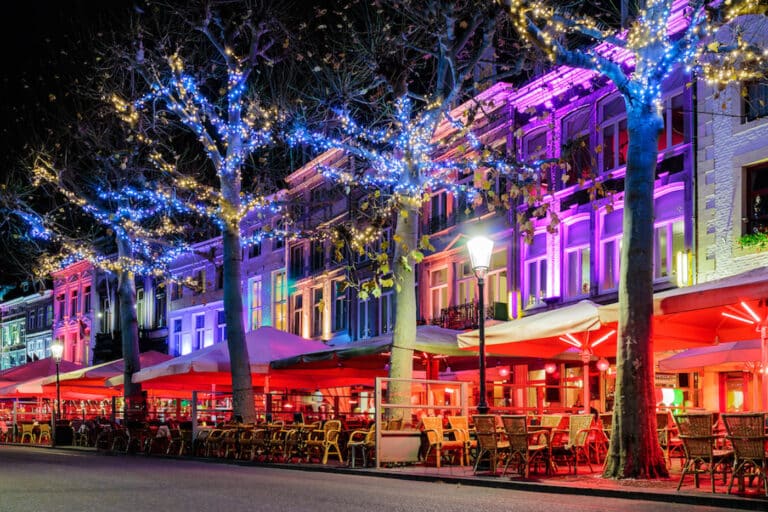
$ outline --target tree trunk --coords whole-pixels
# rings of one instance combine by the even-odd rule
[[[142,420],[146,413],[143,401],[141,384],[132,383],[132,376],[141,369],[139,355],[139,338],[136,308],[136,298],[135,277],[132,271],[121,270],[118,276],[118,288],[121,341],[124,364],[124,394],[126,418]],[[130,258],[132,254],[131,241],[118,235],[116,239],[119,259]]]
[[[396,282],[400,286],[395,293],[395,310],[396,314],[393,338],[393,344],[390,360],[389,377],[395,379],[411,379],[413,367],[413,348],[416,335],[416,289],[415,268],[406,269],[409,252],[417,248],[419,212],[418,200],[414,199],[401,206],[401,210],[397,217],[394,240],[395,246],[393,268]],[[388,383],[388,403],[409,405],[411,397],[411,383],[398,381]],[[410,409],[389,409],[387,416],[392,419],[401,418],[408,422],[410,418]]]
[[[230,358],[232,385],[233,415],[241,417],[244,422],[251,423],[256,421],[256,415],[250,361],[245,335],[241,282],[242,266],[241,227],[236,213],[240,207],[241,182],[238,173],[223,169],[219,171],[225,221],[222,232],[223,244],[223,302],[225,314],[228,346]],[[242,150],[240,138],[236,135],[230,143],[228,150],[229,158]],[[239,109],[230,108],[230,116],[235,120],[239,114]]]
[[[619,294],[619,330],[617,352],[617,370],[612,435],[604,476],[610,478],[656,478],[668,476],[656,429],[652,333],[653,299],[653,212],[654,200],[653,195],[656,163],[658,154],[657,142],[663,123],[652,101],[627,106],[629,141],[623,215],[623,244],[621,248],[621,260]]]

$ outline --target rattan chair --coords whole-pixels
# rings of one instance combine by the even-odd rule
[[[436,467],[441,467],[442,457],[445,453],[458,453],[460,465],[464,466],[465,454],[465,443],[462,433],[457,433],[450,429],[443,429],[442,417],[424,416],[422,419],[423,431],[427,446],[424,458],[426,463],[429,459],[430,454],[434,454]],[[451,433],[453,438],[448,438]]]
[[[310,433],[309,437],[306,441],[307,458],[309,459],[314,452],[322,452],[322,464],[326,464],[330,455],[337,455],[339,462],[343,463],[343,455],[338,444],[341,431],[341,420],[327,420],[322,429],[316,430]]]
[[[499,461],[504,460],[509,456],[510,450],[510,444],[496,428],[496,417],[493,415],[473,415],[473,422],[475,426],[478,447],[478,451],[473,470],[477,475],[479,463],[486,458],[489,464],[489,470],[492,475],[496,475],[496,469]]]
[[[368,430],[357,430],[352,432],[347,443],[348,461],[350,467],[353,468],[355,467],[358,452],[362,460],[363,467],[367,466],[369,458],[375,449],[375,441],[376,431],[374,422]]]
[[[538,461],[543,462],[547,468],[550,463],[549,458],[549,432],[545,430],[528,430],[526,415],[502,415],[501,418],[507,440],[509,444],[509,454],[501,476],[504,476],[511,463],[517,463],[519,475],[528,478],[531,466]]]
[[[472,453],[476,455],[477,449],[477,440],[472,438],[472,432],[469,426],[469,419],[465,416],[449,416],[448,419],[450,428],[453,432],[456,439],[464,442],[464,454],[465,462],[468,466],[470,463],[470,457]]]
[[[682,458],[683,454],[683,443],[679,437],[677,429],[670,417],[672,415],[667,411],[656,413],[657,425],[657,432],[659,443],[662,449],[668,467],[671,467],[671,455],[676,451]]]
[[[766,413],[748,413],[746,414],[723,414],[722,418],[725,424],[727,432],[727,438],[733,446],[734,454],[733,469],[727,492],[730,493],[735,478],[739,478],[740,488],[744,477],[748,477],[750,481],[755,478],[762,480],[764,493],[768,497],[768,479],[766,473],[768,469],[768,463],[766,459],[766,442],[768,438],[765,433],[766,423]]]
[[[559,456],[565,460],[569,466],[572,466],[574,474],[577,474],[579,460],[580,458],[586,463],[589,468],[590,472],[594,471],[589,458],[588,449],[589,435],[596,430],[592,426],[594,418],[592,414],[586,414],[582,415],[571,415],[569,419],[568,439],[560,444],[551,446],[552,458]]]
[[[51,429],[51,425],[46,423],[40,425],[40,429],[39,434],[37,441],[40,444],[51,444],[52,440]]]
[[[699,474],[709,473],[711,482],[711,491],[715,493],[715,473],[719,467],[723,473],[723,484],[726,479],[726,470],[733,457],[733,450],[716,450],[714,446],[715,438],[713,431],[713,414],[681,414],[674,417],[683,446],[685,461],[677,489],[679,491],[687,474],[693,474],[695,487],[699,488]]]

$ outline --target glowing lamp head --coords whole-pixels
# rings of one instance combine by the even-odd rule
[[[603,372],[608,370],[610,368],[610,364],[609,361],[604,358],[602,358],[597,361],[596,365],[599,371]]]
[[[63,344],[60,340],[56,340],[51,346],[51,354],[54,360],[59,363],[62,359],[64,348]]]
[[[472,268],[478,278],[483,278],[489,269],[493,248],[493,241],[487,237],[479,236],[473,238],[467,242],[467,247],[469,254]]]
[[[544,368],[546,373],[549,374],[554,374],[557,369],[557,365],[554,363],[546,363]]]

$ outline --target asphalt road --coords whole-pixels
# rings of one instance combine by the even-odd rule
[[[617,499],[537,493],[439,483],[428,483],[377,477],[302,471],[134,456],[110,456],[80,451],[0,446],[0,512],[140,512],[147,511],[170,512],[295,512],[356,512],[379,511],[425,512],[507,512],[514,511],[537,512],[586,511],[703,511],[724,509]]]

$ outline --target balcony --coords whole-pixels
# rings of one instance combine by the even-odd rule
[[[474,302],[459,305],[441,309],[439,318],[433,318],[430,323],[449,329],[458,330],[477,329],[479,324],[478,311],[478,304]],[[508,320],[507,313],[507,303],[495,302],[486,307],[485,315],[485,319]]]

